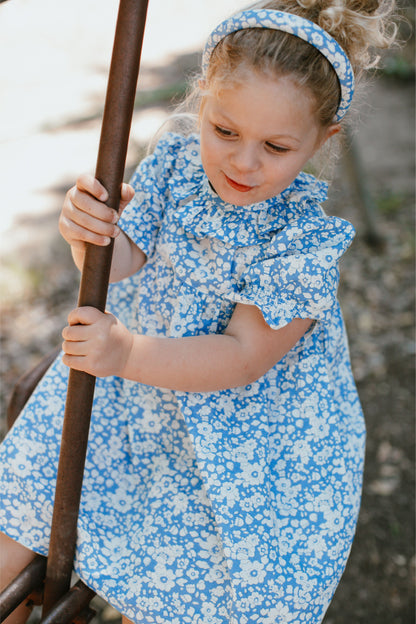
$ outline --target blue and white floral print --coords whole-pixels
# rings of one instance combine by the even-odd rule
[[[259,10],[252,9],[237,13],[218,25],[209,36],[204,49],[202,64],[204,73],[206,73],[211,55],[214,49],[223,38],[232,33],[240,30],[252,28],[264,28],[282,31],[296,36],[309,43],[320,51],[332,65],[337,75],[341,90],[341,99],[334,121],[340,121],[349,109],[353,97],[355,81],[352,66],[346,54],[337,41],[318,25],[311,21],[294,14],[281,11],[263,9]]]
[[[152,155],[143,161],[132,180],[137,193],[119,223],[148,256],[147,264],[136,275],[110,288],[108,307],[132,330],[150,335],[175,337],[223,332],[238,302],[257,305],[272,328],[282,327],[296,316],[316,319],[312,328],[280,362],[257,381],[244,387],[209,393],[174,392],[113,377],[97,380],[79,519],[75,569],[84,581],[134,622],[144,624],[316,624],[321,621],[343,571],[352,542],[359,508],[365,434],[361,410],[350,368],[345,331],[337,299],[338,260],[353,238],[353,226],[338,218],[326,216],[319,204],[326,198],[326,185],[303,173],[280,196],[252,206],[237,207],[224,203],[211,188],[201,166],[198,139],[166,134]],[[11,537],[38,552],[47,553],[58,454],[66,389],[67,370],[58,359],[47,373],[2,446],[2,527]]]

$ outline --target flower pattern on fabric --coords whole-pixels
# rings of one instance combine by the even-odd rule
[[[147,253],[148,261],[136,275],[110,287],[108,306],[131,330],[149,335],[175,337],[224,332],[237,302],[258,306],[270,327],[280,328],[296,317],[313,318],[315,322],[294,348],[259,380],[247,386],[209,393],[175,392],[113,377],[97,379],[79,518],[75,569],[84,581],[128,617],[139,624],[319,624],[344,569],[353,538],[359,508],[365,434],[362,414],[350,367],[345,329],[337,300],[338,260],[353,238],[353,226],[338,218],[326,216],[319,204],[326,198],[326,185],[303,173],[278,197],[247,207],[225,204],[211,188],[201,166],[198,138],[168,134],[160,141],[154,153],[142,162],[132,180],[137,194],[120,219],[120,226]],[[1,447],[2,529],[13,538],[43,555],[47,553],[68,370],[58,358],[45,376]]]

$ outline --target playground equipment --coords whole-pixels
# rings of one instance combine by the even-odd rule
[[[43,605],[41,624],[70,624],[79,613],[76,623],[87,622],[93,617],[87,606],[95,593],[80,581],[74,587],[70,587],[76,540],[76,530],[95,381],[95,377],[81,371],[71,370],[69,377],[50,542],[48,558],[37,556],[5,590],[0,597],[1,622],[35,591],[33,600]],[[147,10],[148,0],[120,0],[95,175],[108,191],[109,197],[107,205],[118,210],[137,83]],[[111,243],[107,248],[88,244],[81,279],[78,302],[78,306],[92,306],[104,312],[106,302],[113,247]],[[24,398],[16,396],[15,408],[21,408],[44,371],[47,360],[37,370],[27,388],[30,392]],[[17,412],[11,408],[9,412],[10,425]]]

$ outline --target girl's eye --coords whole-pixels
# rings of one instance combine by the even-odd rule
[[[235,136],[235,132],[234,134],[231,130],[229,130],[220,126],[215,125],[214,128],[215,131],[219,136],[224,137],[226,138]]]
[[[284,154],[290,151],[290,149],[289,148],[273,144],[274,143],[266,142],[266,146],[273,152],[275,153]]]

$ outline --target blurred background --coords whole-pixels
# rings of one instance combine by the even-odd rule
[[[414,10],[411,4],[401,4],[401,12],[408,20],[400,27],[404,45],[385,56],[381,70],[371,75],[356,104],[352,145],[341,150],[326,211],[350,220],[358,230],[355,241],[341,264],[342,282],[339,293],[349,333],[352,362],[367,421],[368,437],[364,492],[360,521],[347,569],[325,620],[325,624],[410,624],[414,622],[415,557],[414,552],[414,260],[415,256],[414,187]],[[1,437],[6,433],[5,414],[8,397],[17,379],[57,345],[68,313],[76,304],[79,280],[66,244],[59,237],[57,222],[64,195],[81,171],[94,171],[118,4],[115,0],[72,0],[66,3],[55,0],[11,0],[0,3],[0,200],[1,384]],[[184,93],[186,82],[197,69],[204,40],[216,23],[246,3],[238,0],[150,0],[137,98],[126,170],[126,179],[144,153],[148,141]],[[99,613],[95,622],[118,622],[118,615],[100,600],[94,600]]]

